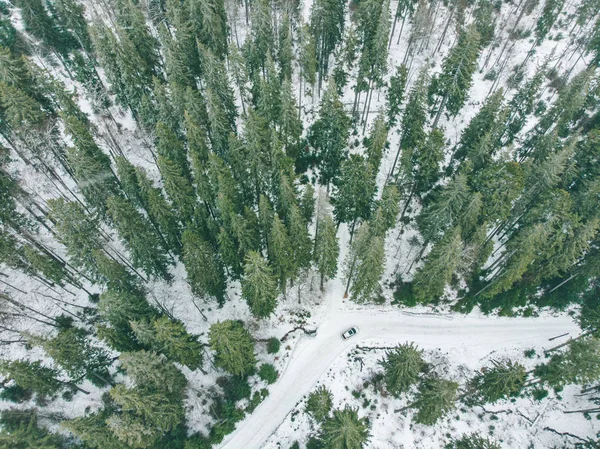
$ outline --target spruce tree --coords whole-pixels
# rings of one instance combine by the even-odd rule
[[[386,147],[388,134],[387,124],[383,113],[380,113],[374,121],[368,141],[367,152],[367,159],[373,168],[374,172],[378,173],[382,157]]]
[[[510,361],[500,361],[492,360],[493,367],[485,368],[474,377],[470,382],[469,388],[473,393],[471,397],[467,401],[480,404],[493,403],[499,400],[517,396],[525,386],[527,378],[527,373],[525,369],[521,364]]]
[[[67,250],[67,255],[74,265],[80,267],[90,274],[96,275],[96,263],[94,252],[102,249],[103,243],[100,234],[98,221],[91,217],[87,216],[84,209],[79,203],[73,202],[68,202],[61,198],[48,201],[50,208],[50,216],[55,222],[55,226],[58,236],[58,240],[66,246]]]
[[[387,389],[393,396],[398,397],[403,393],[407,393],[411,386],[417,382],[419,375],[425,367],[425,363],[422,357],[423,351],[418,349],[413,343],[399,345],[393,349],[386,352],[385,359],[378,361],[384,370],[384,379]]]
[[[576,384],[583,385],[597,380],[600,376],[600,342],[595,336],[588,336],[588,337],[571,342],[565,352],[553,355],[547,363],[536,366],[534,373],[539,379],[558,391],[568,384]]]
[[[244,275],[242,279],[242,294],[247,303],[253,315],[258,318],[265,318],[274,312],[277,304],[276,300],[278,295],[277,284],[276,279],[272,272],[272,270],[265,259],[257,251],[250,251],[246,256],[244,268]]]
[[[408,70],[405,65],[401,65],[396,68],[396,73],[390,77],[389,86],[386,96],[387,104],[387,117],[388,127],[391,128],[395,127],[397,120],[404,98],[408,74]]]
[[[0,363],[0,372],[6,379],[14,380],[17,385],[23,389],[30,390],[35,393],[42,396],[53,395],[60,390],[64,383],[57,379],[59,375],[57,370],[44,366],[38,361],[31,362],[26,360],[15,360],[11,361],[3,360]]]
[[[273,268],[274,273],[279,281],[279,289],[285,294],[287,284],[289,280],[293,275],[295,262],[292,256],[292,249],[289,236],[285,225],[281,220],[278,215],[275,215],[268,238],[269,260]]]
[[[418,270],[413,279],[413,290],[416,301],[427,304],[440,297],[444,292],[444,288],[451,278],[457,268],[461,258],[463,246],[460,227],[453,230],[448,231],[442,240],[434,246],[430,253],[426,257],[424,265]]]
[[[435,117],[431,128],[436,128],[443,112],[447,112],[449,116],[455,117],[463,107],[467,97],[468,91],[472,84],[472,78],[477,66],[477,61],[481,48],[480,42],[481,38],[474,25],[460,32],[457,44],[452,48],[442,64],[442,74],[434,77],[429,88],[430,103],[432,103]]]
[[[182,238],[183,246],[183,262],[185,266],[190,284],[193,293],[199,296],[212,296],[216,298],[218,303],[222,305],[225,301],[226,287],[226,278],[223,265],[215,251],[208,242],[205,241],[190,229],[187,229],[183,234]]]
[[[51,339],[43,340],[32,338],[32,342],[42,347],[54,360],[57,364],[61,366],[74,382],[80,382],[84,377],[93,382],[102,385],[109,383],[109,377],[108,368],[110,364],[109,354],[102,348],[93,344],[90,340],[89,336],[86,331],[80,328],[71,327],[71,328],[60,330],[57,336]]]
[[[467,434],[469,435],[464,435],[459,439],[452,439],[443,449],[501,449],[500,445],[494,441],[484,437],[478,434]]]
[[[319,83],[319,91],[322,84],[322,80],[328,75],[329,61],[330,57],[337,45],[341,42],[344,31],[345,13],[346,6],[345,3],[332,0],[316,0],[312,5],[310,17],[310,31],[314,39],[314,44],[316,51],[316,58]]]
[[[130,324],[132,320],[146,319],[150,319],[157,316],[158,312],[149,305],[143,293],[137,286],[127,285],[127,289],[109,289],[101,294],[98,304],[98,312],[101,318],[112,326],[112,331],[105,328],[99,327],[99,333],[110,346],[119,351],[127,351],[141,349],[137,339],[132,331]]]
[[[403,160],[408,161],[413,150],[416,146],[426,138],[425,125],[427,121],[427,92],[429,80],[429,76],[426,70],[422,70],[410,92],[408,101],[403,114],[400,132],[400,141],[392,167],[388,176],[388,180],[394,177],[396,167],[401,153]]]
[[[228,321],[218,322],[212,325],[209,332],[209,343],[210,347],[215,353],[215,364],[219,367],[232,374],[239,376],[244,376],[254,370],[256,364],[256,360],[254,352],[254,342],[251,335],[244,327],[243,323],[239,321],[227,320]]]
[[[309,234],[307,224],[299,207],[293,204],[290,213],[288,226],[289,231],[291,250],[295,268],[295,278],[299,272],[310,267],[312,259],[312,243]]]
[[[327,186],[332,182],[336,183],[339,175],[340,166],[345,157],[350,125],[350,119],[346,113],[338,95],[334,84],[330,82],[321,102],[318,119],[309,127],[307,138],[314,151],[314,157],[319,169],[319,177],[320,183]]]
[[[134,206],[127,200],[119,196],[111,196],[107,202],[108,212],[126,246],[131,253],[132,261],[135,266],[141,268],[149,275],[161,277],[168,280],[171,276],[168,271],[169,260],[159,237],[146,218],[136,210]]]
[[[358,417],[357,409],[353,409],[347,405],[344,409],[339,409],[333,410],[333,414],[323,422],[320,438],[323,442],[325,447],[333,449],[363,449],[370,439],[370,431],[367,419]]]
[[[323,291],[325,278],[332,279],[336,277],[338,266],[338,261],[340,249],[338,240],[336,234],[336,229],[332,216],[326,215],[323,217],[319,217],[315,239],[314,257],[317,268],[320,274],[320,283],[321,291]]]
[[[328,418],[333,406],[333,400],[331,392],[324,386],[320,386],[310,393],[307,400],[305,410],[319,423],[323,423]]]
[[[418,409],[414,419],[418,424],[432,425],[454,408],[455,404],[458,387],[457,383],[437,377],[429,377],[422,381],[412,406]]]
[[[378,294],[381,288],[379,282],[384,272],[385,259],[384,240],[381,236],[373,235],[369,224],[365,223],[361,227],[355,240],[352,245],[346,264],[346,276],[352,300],[358,302],[362,303],[371,301],[376,294]]]
[[[164,391],[169,393],[176,397],[180,397],[187,384],[186,378],[164,355],[160,355],[149,351],[142,350],[133,352],[125,352],[120,355],[119,360],[121,364],[135,385],[153,391]]]
[[[353,154],[346,160],[342,164],[337,188],[332,198],[332,202],[334,206],[334,214],[338,223],[344,222],[351,224],[351,235],[353,234],[356,223],[360,219],[368,219],[371,213],[372,203],[376,189],[375,176],[372,165],[362,156]]]
[[[163,316],[150,321],[137,321],[130,323],[137,338],[143,344],[153,348],[158,352],[164,354],[168,360],[187,366],[192,370],[197,369],[202,363],[202,346],[198,341],[196,336],[191,335],[187,332],[183,323],[173,320],[165,316]]]
[[[111,167],[110,159],[96,144],[88,126],[76,116],[63,116],[66,131],[71,137],[76,146],[67,148],[67,159],[74,173],[75,178],[88,204],[99,212],[104,214],[107,199],[118,192],[117,180]]]

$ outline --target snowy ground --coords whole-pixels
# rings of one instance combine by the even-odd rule
[[[318,291],[318,280],[310,279],[301,286],[301,299],[295,290],[281,300],[276,316],[260,322],[253,319],[239,293],[239,284],[234,284],[229,291],[230,300],[222,309],[193,298],[181,263],[174,269],[175,281],[170,285],[160,282],[148,283],[149,299],[184,322],[189,331],[204,340],[211,323],[225,319],[243,319],[257,339],[280,337],[298,324],[319,330],[313,340],[296,332],[283,345],[279,355],[267,355],[263,343],[257,345],[259,360],[276,364],[281,374],[268,399],[224,442],[223,449],[288,448],[294,440],[305,441],[311,426],[305,414],[290,413],[302,409],[301,400],[318,382],[333,390],[336,407],[346,403],[361,407],[360,415],[369,415],[373,424],[370,448],[440,448],[447,434],[456,435],[468,430],[492,431],[505,447],[553,447],[561,441],[560,437],[542,429],[546,427],[590,437],[600,429],[597,421],[588,421],[580,414],[564,415],[561,410],[577,408],[576,388],[566,389],[561,402],[551,399],[538,403],[523,399],[514,404],[501,404],[493,409],[512,409],[495,415],[478,409],[464,413],[458,411],[434,427],[410,426],[410,416],[392,413],[402,402],[367,392],[377,409],[361,408],[364,398],[356,399],[350,394],[375,372],[382,351],[359,353],[364,363],[363,370],[350,354],[356,345],[389,346],[399,342],[413,341],[426,350],[430,360],[444,360],[441,373],[458,381],[494,357],[511,356],[531,365],[522,355],[523,349],[548,347],[562,340],[548,342],[548,338],[567,332],[574,336],[578,329],[567,315],[524,319],[501,319],[493,317],[431,314],[428,308],[411,309],[411,313],[387,306],[362,307],[343,301],[342,266],[340,262],[339,278],[327,284],[327,294],[322,298]],[[493,65],[502,46],[492,46],[483,52],[467,104],[457,118],[441,121],[452,147],[463,129],[480,107],[492,88],[493,82],[483,78]],[[18,299],[30,298],[28,304],[50,315],[63,313],[62,307],[77,311],[44,294],[80,305],[90,306],[86,294],[63,295],[9,270],[5,270],[14,286],[28,292],[22,296],[12,287],[1,286]],[[121,132],[113,131],[127,156],[134,164],[144,167],[153,179],[158,180],[158,173],[151,156],[148,136],[141,136],[129,114],[121,114],[114,108],[113,112],[121,127]],[[183,369],[190,381],[188,420],[191,430],[205,432],[210,421],[201,399],[220,373],[206,365],[209,375]],[[577,47],[573,35],[560,39],[553,30],[555,38],[544,41],[524,68],[530,77],[548,56],[564,70],[579,61],[571,75],[585,65],[585,58],[559,61],[559,57]],[[431,58],[448,11],[442,6],[432,29],[431,44],[415,56],[410,68],[409,88],[421,66],[429,63],[432,74],[439,70],[444,56],[457,38],[452,28],[441,46],[442,52]],[[397,240],[398,231],[391,232],[386,245],[386,283],[395,271],[404,272],[417,251],[409,242],[419,234],[409,226]],[[72,402],[59,398],[48,405],[47,411],[62,413],[64,417],[81,416],[85,410],[100,407],[102,390],[85,383],[82,387],[91,391],[90,395],[77,394]],[[16,162],[13,169],[20,172],[24,188],[40,201],[59,196],[56,188],[38,172]],[[531,45],[531,38],[517,41],[507,49],[510,59],[498,85],[503,86],[512,68],[523,60]],[[389,73],[403,60],[411,28],[407,21],[400,42],[396,43],[400,22],[390,50]],[[394,160],[399,138],[395,129],[389,136],[390,148],[384,156],[377,183],[382,186]],[[496,25],[504,40],[514,18],[514,5],[504,3]],[[26,351],[22,345],[1,348],[7,358],[45,359],[40,350]],[[310,112],[303,115],[306,129],[316,116],[319,98],[304,96],[303,105]],[[15,327],[36,334],[48,334],[54,331],[37,323],[15,321]],[[532,29],[545,3],[540,1],[532,14],[523,18],[519,28]],[[384,107],[385,95],[374,92],[369,121]],[[348,343],[340,339],[340,332],[353,325],[360,326],[360,334]],[[42,232],[42,242],[64,257],[64,250],[49,235]],[[348,233],[344,225],[340,229],[341,263],[347,250]],[[238,37],[243,41],[246,32],[245,19],[240,12],[237,25]],[[347,87],[343,98],[344,104],[353,105],[352,81]],[[94,115],[93,119],[103,135],[110,124]],[[302,1],[302,16],[308,22],[311,0]],[[91,106],[81,95],[78,102],[84,111],[91,112]],[[113,248],[123,251],[116,235],[111,232]],[[554,97],[553,90],[547,89],[544,96],[546,102]],[[265,387],[253,377],[254,389]],[[106,137],[97,142],[107,151]],[[60,79],[72,86],[67,78],[56,73]],[[506,90],[507,100],[515,90]],[[362,139],[361,131],[351,139]],[[385,297],[390,297],[390,289],[384,289]],[[15,406],[3,402],[0,407]]]
[[[336,407],[344,404],[359,405],[363,400],[353,400],[350,391],[360,386],[376,368],[376,360],[382,356],[375,351],[363,355],[365,366],[362,372],[347,354],[358,345],[387,346],[412,341],[424,349],[443,354],[454,378],[464,381],[464,374],[485,365],[493,351],[495,358],[509,353],[522,355],[524,349],[550,347],[555,344],[547,339],[566,333],[577,335],[578,329],[572,319],[565,315],[553,316],[547,315],[537,318],[509,318],[487,317],[475,314],[468,315],[413,313],[406,313],[394,308],[358,307],[342,301],[343,285],[339,282],[334,282],[325,300],[323,319],[314,338],[304,337],[298,342],[276,384],[271,387],[269,397],[245,420],[238,425],[238,430],[224,440],[221,449],[261,449],[287,448],[295,440],[306,441],[309,428],[306,416],[298,418],[293,412],[303,409],[300,400],[318,383],[322,383],[334,391]],[[444,423],[431,427],[419,426],[410,431],[409,420],[391,412],[399,402],[380,398],[377,407],[369,412],[373,425],[373,438],[368,448],[427,447],[439,447],[439,438],[450,429],[450,424]],[[341,338],[341,333],[352,326],[358,326],[360,334],[346,341]],[[533,417],[537,404],[531,404],[531,410],[527,410]],[[476,420],[476,414],[469,413],[468,420]]]

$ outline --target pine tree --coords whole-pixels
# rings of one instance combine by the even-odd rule
[[[44,366],[38,361],[30,362],[26,360],[18,360],[10,361],[2,360],[0,363],[0,372],[6,379],[14,380],[17,385],[23,389],[30,390],[35,393],[42,396],[53,395],[59,391],[64,383],[58,380],[59,374],[57,370]]]
[[[347,142],[349,135],[350,119],[344,110],[343,105],[339,98],[334,84],[330,82],[322,100],[319,112],[319,117],[311,126],[308,131],[307,139],[314,150],[314,156],[320,171],[320,183],[328,186],[332,181],[335,184],[339,175],[340,166],[346,155]]]
[[[331,216],[318,217],[317,233],[315,239],[314,259],[321,278],[320,282],[321,290],[323,291],[325,278],[332,279],[336,277],[338,266],[338,261],[340,249],[338,240],[336,234],[336,228],[333,220]]]
[[[525,386],[527,378],[527,373],[525,369],[521,364],[510,361],[500,361],[492,360],[492,368],[485,368],[472,379],[469,384],[473,395],[468,401],[479,404],[493,403],[499,400],[517,396]]]
[[[333,410],[333,416],[328,418],[323,423],[320,439],[324,442],[325,447],[333,449],[363,449],[365,445],[370,440],[370,434],[369,425],[367,419],[358,417],[357,409],[353,409],[347,405],[344,409],[339,409]]]
[[[305,410],[319,423],[323,423],[328,418],[333,406],[333,400],[331,392],[326,387],[321,385],[315,390],[309,394],[306,404]]]
[[[456,228],[447,232],[440,242],[436,244],[426,258],[425,263],[416,273],[413,280],[413,288],[415,297],[419,302],[427,304],[441,296],[444,292],[444,288],[451,278],[458,266],[462,254],[463,244],[461,238],[461,232],[460,228]]]
[[[458,387],[457,383],[437,377],[430,377],[423,380],[415,397],[415,401],[411,406],[417,408],[417,412],[415,416],[415,421],[420,424],[432,425],[454,408],[455,404]]]
[[[384,379],[387,389],[393,396],[398,397],[403,393],[407,393],[411,386],[417,382],[419,375],[425,367],[425,363],[422,357],[423,351],[418,349],[413,343],[399,345],[390,351],[386,351],[385,359],[378,361],[384,370]]]
[[[123,198],[118,196],[111,196],[107,202],[108,212],[126,246],[130,252],[134,266],[141,268],[149,275],[159,276],[165,279],[169,279],[170,275],[167,268],[169,263],[167,256],[158,236],[146,218],[137,211],[132,204]]]
[[[254,370],[256,364],[256,360],[254,352],[254,342],[250,334],[244,327],[243,323],[239,321],[227,320],[228,321],[218,322],[212,325],[209,332],[209,344],[212,350],[215,351],[215,364],[230,373],[239,376],[243,376]]]
[[[248,304],[253,315],[258,318],[265,318],[274,312],[277,304],[276,300],[278,295],[276,280],[271,268],[263,257],[257,251],[250,251],[246,256],[244,268],[244,275],[242,281],[242,294]]]

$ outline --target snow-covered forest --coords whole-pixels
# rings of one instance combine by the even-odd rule
[[[0,449],[289,449],[399,449],[600,448],[600,0],[0,0]],[[340,334],[355,325],[357,334],[346,341]]]

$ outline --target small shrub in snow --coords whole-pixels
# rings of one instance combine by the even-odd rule
[[[449,443],[445,447],[445,449],[500,449],[500,446],[495,442],[491,440],[481,436],[477,434],[472,434],[470,435],[465,435],[458,440],[454,439]]]
[[[277,379],[278,375],[278,372],[273,365],[269,364],[262,364],[259,369],[258,374],[260,378],[270,384],[274,383]]]
[[[278,339],[274,337],[268,340],[267,345],[267,352],[270,354],[274,354],[278,352],[281,344],[279,339]]]

